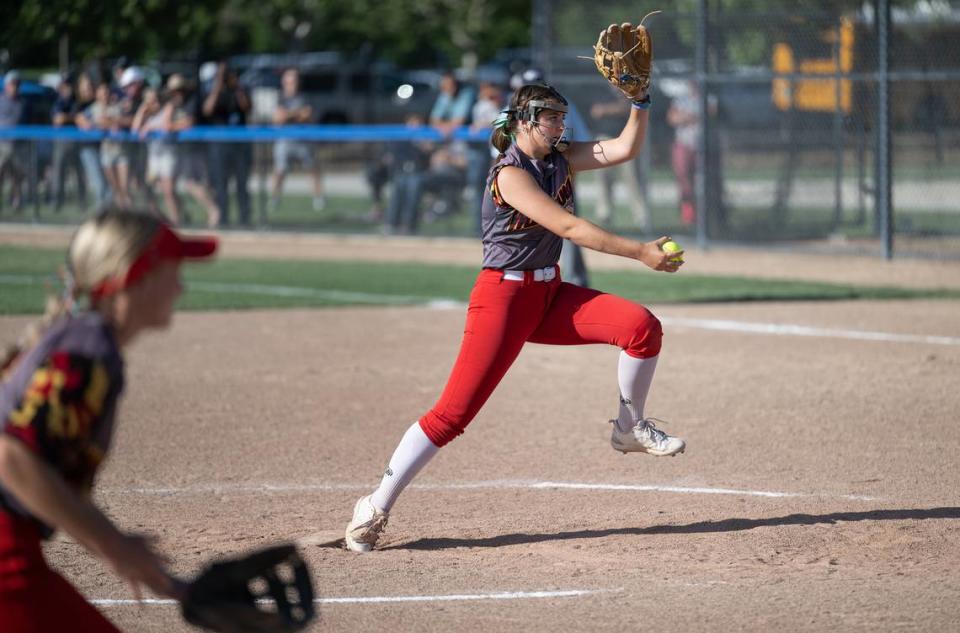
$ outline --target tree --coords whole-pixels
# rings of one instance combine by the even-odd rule
[[[125,55],[138,60],[202,55],[206,56],[298,50],[336,50],[351,54],[368,53],[407,65],[420,66],[444,64],[459,65],[464,61],[488,58],[503,46],[522,46],[529,43],[530,1],[494,0],[275,0],[194,0],[186,4],[161,0],[22,0],[17,9],[0,13],[0,36],[11,56],[11,65],[36,67],[56,64],[60,37],[68,37],[72,59],[89,60]]]
[[[123,55],[138,58],[194,51],[207,39],[215,25],[217,16],[225,0],[194,0],[188,4],[157,0],[22,0],[17,9],[0,13],[0,37],[9,51],[11,64],[21,66],[41,66],[56,63],[60,38],[67,37],[70,44],[72,59],[93,59]]]

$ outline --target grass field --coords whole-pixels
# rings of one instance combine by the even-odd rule
[[[441,302],[465,302],[477,272],[476,267],[412,263],[301,261],[222,258],[211,264],[189,265],[184,270],[188,291],[182,300],[182,308],[190,310],[311,307],[353,305],[414,305]],[[849,285],[799,281],[765,280],[726,276],[680,275],[673,276],[613,271],[596,271],[592,276],[592,286],[647,304],[746,301],[959,298],[960,291],[911,289],[891,287]],[[45,295],[58,290],[60,284],[55,272],[63,263],[63,251],[4,245],[0,250],[0,314],[28,314],[41,312]]]

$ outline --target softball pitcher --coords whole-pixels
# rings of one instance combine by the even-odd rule
[[[387,524],[389,512],[401,492],[439,449],[461,434],[494,390],[526,342],[559,345],[603,343],[621,348],[617,373],[620,396],[618,415],[613,422],[611,444],[615,450],[665,456],[684,452],[685,442],[662,431],[644,416],[644,407],[661,347],[661,323],[644,307],[619,297],[561,281],[557,264],[564,237],[583,247],[638,260],[654,270],[675,273],[682,263],[659,248],[669,237],[646,243],[617,236],[573,214],[573,173],[613,166],[635,158],[643,143],[651,100],[647,94],[649,75],[636,82],[626,72],[618,72],[614,83],[631,98],[633,108],[619,137],[597,142],[567,142],[565,120],[568,103],[556,89],[544,84],[523,85],[513,93],[508,109],[495,122],[491,141],[501,154],[490,170],[482,210],[483,263],[469,300],[462,347],[444,390],[436,404],[407,430],[393,455],[377,490],[357,501],[344,537],[349,550],[370,552]],[[616,44],[626,49],[646,35],[643,27],[612,26],[601,34],[601,42],[615,30]]]
[[[40,543],[61,528],[106,563],[140,595],[141,585],[162,596],[175,597],[178,587],[147,537],[120,531],[90,500],[94,477],[109,448],[118,402],[124,387],[123,349],[143,331],[168,327],[175,302],[182,291],[178,268],[182,259],[210,257],[217,246],[214,238],[184,239],[153,217],[129,212],[107,212],[82,224],[72,241],[67,258],[72,281],[62,301],[50,309],[43,328],[5,362],[0,387],[0,630],[21,633],[68,631],[92,633],[117,632],[116,628],[45,562]],[[70,309],[76,296],[90,305],[79,312]]]

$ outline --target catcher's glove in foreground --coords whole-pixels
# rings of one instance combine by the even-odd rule
[[[631,100],[640,100],[645,96],[649,87],[653,55],[652,50],[652,42],[648,31],[642,24],[645,19],[656,12],[646,15],[636,27],[628,22],[621,25],[612,24],[600,33],[595,49],[594,61],[599,72],[615,87]]]
[[[240,558],[228,559],[211,564],[186,588],[181,603],[183,617],[191,624],[222,633],[290,633],[302,630],[315,616],[313,589],[308,569],[293,544],[286,544],[258,551]]]

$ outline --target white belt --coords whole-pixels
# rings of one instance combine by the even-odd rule
[[[505,270],[503,274],[503,280],[518,281],[525,281],[525,273],[532,273],[533,277],[533,281],[540,282],[545,281],[549,282],[556,278],[557,274],[557,269],[555,265],[549,267],[530,270]]]

